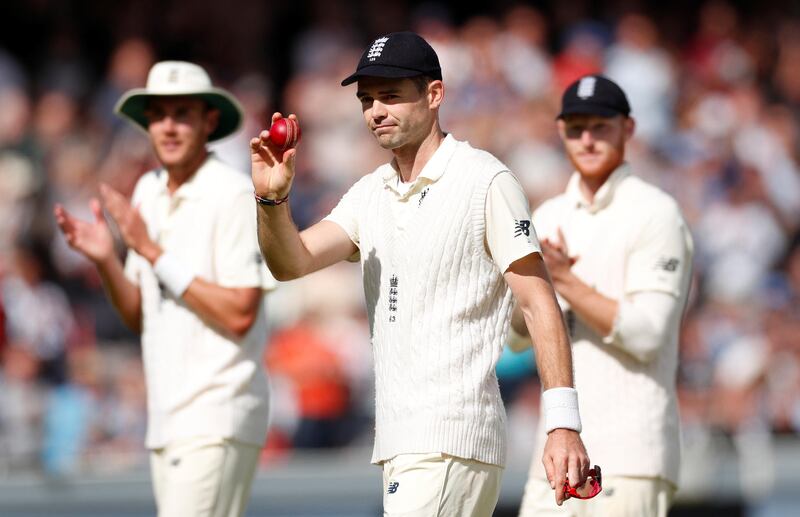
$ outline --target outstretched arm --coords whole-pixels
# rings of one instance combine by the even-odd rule
[[[357,247],[341,227],[331,221],[322,221],[300,233],[292,219],[288,200],[277,204],[258,204],[258,238],[261,251],[274,277],[283,281],[298,278],[348,258],[357,251]],[[275,202],[286,199],[289,194],[295,171],[294,166],[297,150],[293,148],[284,151],[276,147],[269,139],[269,132],[265,130],[257,137],[251,140],[252,179],[257,197]],[[273,123],[283,116],[276,112],[272,117]]]
[[[579,435],[580,424],[576,399],[573,406],[564,409],[563,404],[571,405],[574,397],[571,349],[559,307],[541,254],[532,253],[512,263],[506,271],[504,276],[516,299],[518,310],[533,340],[537,364],[544,390],[543,401],[545,424],[549,431],[542,460],[551,485],[555,490],[556,503],[561,505],[566,498],[561,488],[566,480],[574,487],[581,486],[585,483],[590,464],[589,458]]]

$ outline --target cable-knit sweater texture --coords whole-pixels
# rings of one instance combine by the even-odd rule
[[[506,439],[505,414],[494,369],[501,353],[512,305],[511,292],[485,247],[485,201],[489,185],[497,173],[508,169],[493,156],[459,141],[448,161],[445,173],[435,182],[404,230],[397,230],[393,217],[391,194],[383,180],[386,164],[364,179],[360,196],[359,233],[364,286],[375,359],[376,397],[376,437],[372,462],[380,462],[404,453],[439,452],[501,466],[505,464]]]

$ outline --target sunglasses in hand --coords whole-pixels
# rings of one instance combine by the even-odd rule
[[[591,499],[602,491],[601,480],[601,470],[599,466],[595,465],[592,469],[589,470],[588,477],[585,483],[579,487],[571,487],[568,481],[565,482],[563,490],[565,494],[569,497],[580,499]]]

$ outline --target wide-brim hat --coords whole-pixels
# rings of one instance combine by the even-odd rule
[[[181,61],[163,61],[155,64],[149,72],[146,87],[129,90],[121,97],[114,108],[115,112],[133,122],[135,126],[147,132],[148,122],[145,113],[149,99],[154,97],[181,96],[195,97],[206,101],[210,107],[217,109],[220,113],[218,125],[208,138],[209,142],[221,139],[237,131],[241,125],[243,118],[242,107],[232,94],[226,90],[212,86],[209,76],[203,68],[195,64]]]

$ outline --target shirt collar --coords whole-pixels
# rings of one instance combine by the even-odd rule
[[[632,174],[630,166],[627,162],[623,162],[607,179],[596,193],[592,202],[588,202],[580,188],[580,175],[576,170],[569,181],[566,191],[567,196],[579,207],[586,208],[589,212],[594,213],[607,206],[613,198],[615,192],[619,185],[624,179]]]
[[[176,199],[189,199],[196,198],[201,195],[202,191],[203,179],[207,174],[215,157],[214,153],[210,152],[203,163],[184,183],[182,183],[174,193],[172,197]],[[168,194],[168,173],[165,168],[159,169],[158,177],[163,194]]]
[[[450,133],[444,138],[435,152],[425,165],[419,175],[416,181],[422,183],[429,184],[438,181],[444,173],[448,163],[456,149],[458,142]],[[395,186],[398,179],[399,171],[394,160],[386,166],[382,174],[382,178],[386,186],[396,191]]]

